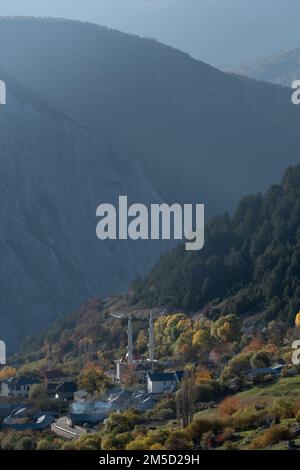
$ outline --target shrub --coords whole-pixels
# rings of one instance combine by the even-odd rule
[[[232,440],[235,434],[235,430],[232,428],[228,428],[228,427],[224,429],[223,434],[224,440],[227,441]]]
[[[193,448],[193,444],[191,440],[189,438],[186,432],[181,430],[179,430],[171,432],[165,444],[165,449],[168,450],[188,450]]]
[[[26,436],[22,438],[19,441],[16,446],[16,450],[34,450],[36,446],[34,441],[32,437]]]
[[[297,412],[296,407],[296,403],[293,401],[288,400],[284,398],[279,398],[277,399],[276,399],[273,406],[273,410],[276,415],[283,419],[294,418]]]
[[[299,424],[300,422],[300,411],[299,409],[296,415],[296,420]]]
[[[227,397],[219,404],[218,409],[218,414],[222,417],[232,416],[233,415],[242,408],[242,404],[240,399],[236,397]]]
[[[185,431],[189,439],[190,439],[195,443],[199,443],[204,433],[208,433],[206,432],[211,431],[214,433],[219,433],[223,431],[223,424],[222,422],[218,420],[213,420],[197,419],[194,421],[189,425],[186,427]]]
[[[254,408],[249,407],[244,410],[239,412],[233,417],[226,422],[227,426],[233,427],[238,430],[246,430],[259,427],[265,424],[269,420],[273,417],[271,413],[266,409],[258,410]]]
[[[261,449],[281,442],[290,440],[293,436],[290,430],[285,426],[280,425],[276,425],[271,427],[262,435],[252,440],[250,448],[255,449]]]
[[[128,451],[137,450],[149,450],[152,445],[154,445],[155,444],[151,444],[151,440],[150,440],[146,437],[139,437],[129,443],[126,447],[125,450],[130,450]]]
[[[223,447],[224,450],[230,451],[234,451],[238,450],[238,446],[232,442],[230,441],[226,441]]]
[[[38,442],[37,446],[37,450],[53,450],[53,445],[50,440],[46,439],[42,439]]]
[[[99,450],[100,448],[100,440],[99,436],[96,432],[95,434],[89,434],[81,436],[80,438],[75,441],[75,450]]]
[[[162,421],[173,419],[177,416],[176,415],[172,409],[162,409],[152,415],[155,417],[153,418],[155,418]]]

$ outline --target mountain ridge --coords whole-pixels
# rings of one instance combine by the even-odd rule
[[[151,265],[164,248],[164,244],[117,242],[101,243],[96,236],[96,208],[100,202],[116,202],[120,192],[124,191],[134,201],[148,202],[161,199],[137,165],[106,146],[88,130],[72,123],[70,119],[54,111],[38,98],[31,106],[32,94],[7,77],[7,104],[0,107],[0,155],[1,165],[0,186],[2,197],[0,207],[0,294],[1,298],[0,315],[1,339],[6,341],[9,349],[17,348],[23,336],[42,330],[57,316],[70,311],[79,303],[90,297],[126,289],[131,278]]]
[[[296,47],[265,59],[261,61],[247,63],[232,68],[233,72],[242,74],[254,79],[288,87],[290,88],[294,80],[299,80],[300,74],[300,47]]]
[[[60,111],[90,128],[105,142],[139,163],[157,191],[167,202],[205,202],[208,214],[212,214],[233,209],[240,197],[250,192],[264,190],[268,185],[279,179],[287,164],[298,162],[298,137],[300,126],[300,111],[291,106],[289,90],[224,73],[177,50],[154,41],[122,33],[92,24],[61,20],[1,19],[0,24],[0,66]]]

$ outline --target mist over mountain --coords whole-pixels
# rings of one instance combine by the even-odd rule
[[[232,69],[235,73],[240,73],[256,80],[261,80],[288,87],[291,87],[293,80],[300,80],[300,48],[295,48],[295,49],[287,51],[283,53],[272,56],[264,60],[243,64]]]
[[[54,110],[23,87],[0,72],[1,79],[6,79],[8,93],[6,106],[0,106],[0,159],[1,163],[0,184],[1,199],[0,208],[0,323],[1,339],[5,340],[10,348],[17,348],[22,337],[39,331],[61,314],[66,313],[89,297],[125,289],[131,279],[141,272],[145,272],[158,256],[164,246],[160,243],[114,241],[100,242],[96,237],[96,207],[103,202],[116,203],[120,193],[128,194],[130,201],[151,202],[161,200],[137,165],[103,144],[87,129],[78,125]]]
[[[103,141],[140,163],[158,193],[171,202],[205,202],[207,214],[232,209],[241,196],[253,191],[263,190],[268,184],[278,181],[286,166],[299,160],[300,111],[290,102],[290,90],[223,73],[176,50],[151,40],[147,40],[90,24],[68,21],[11,18],[0,20],[0,48],[1,66],[13,77],[19,80],[57,109],[92,129]]]
[[[246,60],[253,60],[295,47],[300,43],[299,22],[300,5],[298,0],[125,0],[77,0],[73,2],[69,0],[52,0],[51,2],[32,0],[1,0],[1,15],[9,15],[49,17],[61,17],[101,24],[126,32],[146,37],[153,37],[163,43],[187,52],[196,58],[215,65]]]

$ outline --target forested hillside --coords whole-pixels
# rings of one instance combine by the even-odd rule
[[[287,169],[280,185],[272,185],[265,194],[255,194],[242,199],[232,217],[228,215],[215,217],[207,224],[205,248],[199,252],[186,252],[182,246],[163,256],[144,281],[139,280],[134,283],[135,301],[143,301],[150,305],[171,304],[195,311],[202,308],[205,304],[225,299],[232,313],[241,314],[257,307],[264,310],[270,318],[278,317],[288,322],[294,320],[294,314],[300,306],[300,165]]]

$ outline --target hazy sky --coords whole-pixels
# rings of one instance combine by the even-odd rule
[[[154,37],[163,42],[188,52],[192,55],[208,62],[219,64],[256,58],[300,45],[300,30],[299,26],[300,10],[300,0],[295,0],[0,0],[0,15],[56,16],[91,21],[124,31],[150,37]]]

